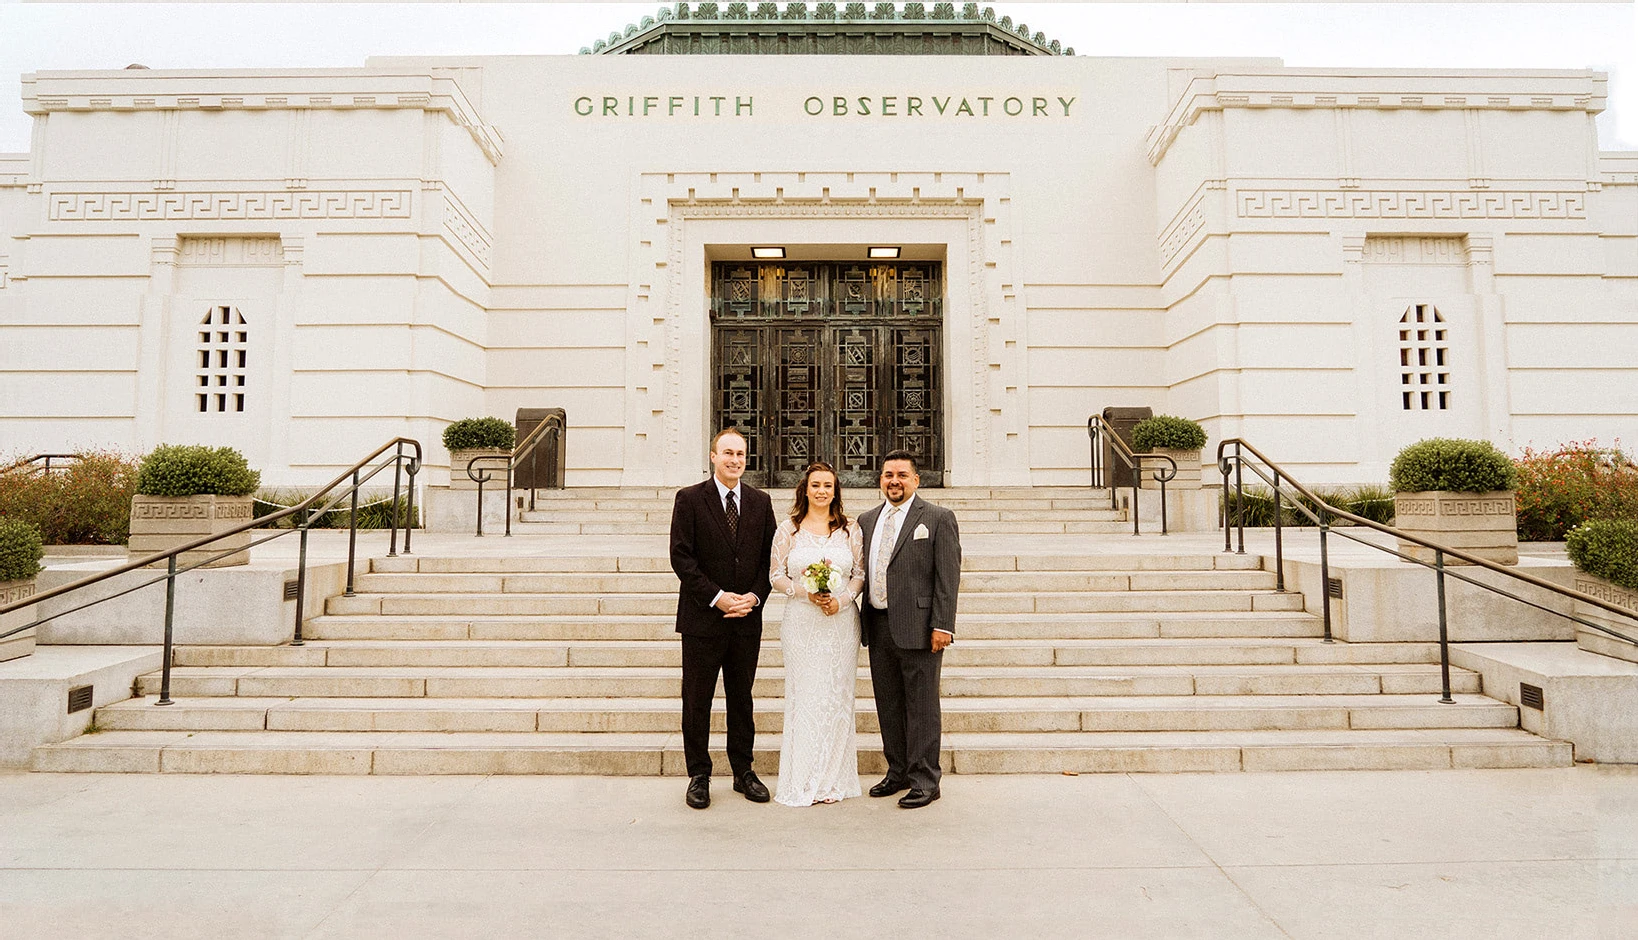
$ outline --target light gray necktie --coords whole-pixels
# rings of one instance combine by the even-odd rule
[[[896,534],[896,515],[899,509],[889,504],[884,511],[886,515],[882,527],[877,548],[876,565],[876,575],[871,582],[871,601],[874,606],[885,607],[887,603],[887,570],[892,557]]]

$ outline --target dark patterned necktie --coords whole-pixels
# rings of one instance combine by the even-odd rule
[[[726,497],[726,517],[729,533],[732,540],[737,540],[737,529],[739,522],[739,515],[734,492],[730,490]]]

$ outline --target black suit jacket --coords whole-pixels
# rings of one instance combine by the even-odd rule
[[[954,636],[961,562],[958,525],[953,511],[928,503],[918,493],[905,517],[899,520],[899,534],[886,571],[888,606],[885,612],[870,606],[870,562],[874,555],[873,537],[882,506],[864,512],[858,520],[863,532],[867,579],[860,598],[862,617],[867,629],[861,630],[861,641],[868,646],[872,631],[884,618],[894,645],[902,649],[929,650],[933,629],[946,630]],[[925,537],[915,538],[918,527],[925,527]]]
[[[670,528],[670,559],[680,583],[675,631],[682,634],[718,637],[761,631],[763,613],[770,591],[770,553],[777,526],[769,495],[742,482],[740,486],[741,505],[737,541],[729,538],[725,512],[713,477],[702,482],[677,491]],[[719,592],[755,594],[761,602],[747,617],[728,619],[711,603]]]

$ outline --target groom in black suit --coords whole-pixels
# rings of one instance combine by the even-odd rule
[[[686,804],[699,810],[708,806],[712,762],[709,752],[710,714],[720,671],[725,692],[727,720],[727,753],[733,773],[733,789],[754,802],[768,802],[770,793],[752,770],[754,735],[752,691],[761,643],[763,605],[770,592],[770,556],[777,525],[769,495],[741,481],[747,458],[746,440],[735,428],[721,431],[711,441],[712,478],[677,491],[670,530],[670,559],[680,585],[675,631],[682,635],[682,731],[689,785],[686,792]]]
[[[908,789],[898,806],[917,809],[939,799],[941,720],[939,689],[943,649],[953,642],[961,561],[958,526],[953,512],[918,499],[919,474],[914,456],[900,449],[886,454],[879,482],[886,502],[860,515],[867,578],[862,600],[862,642],[869,647],[869,662],[888,771],[886,777],[868,791],[872,797],[884,797]]]

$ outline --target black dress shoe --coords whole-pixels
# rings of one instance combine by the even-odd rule
[[[887,797],[911,788],[908,782],[887,777],[870,788],[868,792],[870,797]]]
[[[939,799],[940,793],[938,788],[928,789],[912,788],[907,795],[898,801],[898,805],[903,808],[911,809],[924,807]]]
[[[753,771],[748,771],[741,775],[735,775],[733,782],[733,788],[735,792],[743,793],[748,801],[758,803],[765,803],[769,801],[770,797],[769,791]]]
[[[709,783],[710,779],[709,775],[698,775],[691,778],[686,792],[685,799],[688,806],[695,809],[704,809],[710,805]]]

